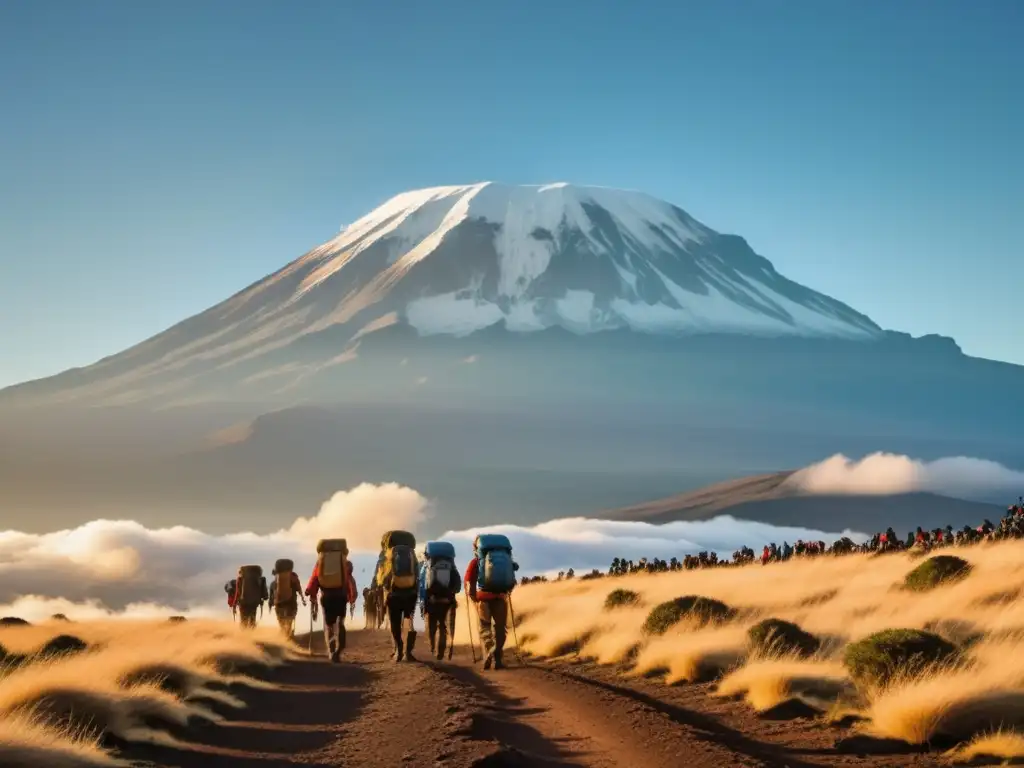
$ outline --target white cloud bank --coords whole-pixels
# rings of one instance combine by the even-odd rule
[[[316,539],[341,536],[348,538],[360,590],[372,575],[381,532],[398,527],[419,533],[432,512],[432,504],[415,489],[393,484],[365,484],[334,494],[313,517],[296,519],[290,526],[272,534],[238,533],[219,537],[184,527],[149,529],[134,521],[95,520],[77,528],[40,535],[12,531],[0,532],[0,615],[18,615],[33,621],[56,612],[83,619],[111,616],[228,615],[222,587],[244,563],[262,564],[268,575],[275,558],[292,557],[300,576],[307,579],[314,563]],[[455,544],[460,568],[471,555],[472,538],[482,530],[508,534],[524,575],[573,567],[579,571],[607,567],[613,558],[678,557],[708,549],[727,556],[744,544],[758,550],[763,544],[801,539],[832,541],[844,534],[863,541],[863,534],[779,527],[722,516],[707,521],[660,524],[567,517],[532,526],[507,525],[448,532],[442,536]],[[926,490],[953,495],[1001,492],[1016,494],[1024,490],[1024,474],[987,461],[957,457],[928,463],[890,454],[874,454],[858,461],[840,455],[798,471],[788,480],[804,493],[884,494]]]
[[[307,579],[315,560],[315,544],[319,538],[346,537],[350,547],[357,580],[362,587],[372,574],[381,533],[393,527],[416,531],[428,517],[431,503],[415,490],[395,484],[375,485],[365,484],[334,494],[314,517],[296,519],[290,527],[270,534],[242,533],[216,536],[183,526],[151,530],[134,521],[94,520],[77,528],[40,535],[11,531],[0,532],[0,615],[18,615],[31,620],[58,612],[87,619],[120,612],[134,615],[227,614],[223,585],[235,575],[240,564],[261,564],[268,576],[277,557],[294,558],[299,575]]]
[[[929,492],[961,498],[988,498],[995,494],[1009,494],[1013,500],[1024,491],[1024,473],[987,460],[965,457],[950,457],[928,462],[890,453],[874,453],[856,461],[840,454],[795,472],[786,482],[796,489],[806,494],[884,495],[915,492]]]
[[[195,616],[228,615],[223,587],[242,564],[262,564],[268,576],[275,558],[292,557],[301,578],[307,579],[315,560],[315,542],[320,538],[344,536],[349,542],[360,590],[372,575],[381,534],[394,527],[418,532],[431,512],[431,503],[415,490],[404,486],[364,484],[335,494],[314,517],[297,519],[291,526],[271,534],[240,533],[216,537],[187,527],[149,529],[134,521],[96,520],[74,529],[39,535],[10,531],[0,532],[0,614],[36,620],[58,612],[81,619],[129,615],[135,617],[165,616],[178,613]],[[508,534],[524,574],[571,568],[606,568],[613,558],[676,557],[706,549],[728,554],[740,546],[803,538],[833,540],[837,534],[773,526],[721,517],[710,521],[670,523],[665,525],[572,518],[554,520],[534,526],[501,525],[444,534],[456,545],[460,567],[471,557],[473,538],[482,530]]]

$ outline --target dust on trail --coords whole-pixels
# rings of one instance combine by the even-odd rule
[[[314,637],[318,657],[294,662],[271,672],[272,689],[232,689],[248,706],[243,711],[219,710],[228,719],[219,725],[193,725],[173,735],[189,743],[185,748],[125,746],[123,756],[157,766],[188,768],[223,768],[304,766],[390,768],[395,765],[464,768],[491,766],[659,766],[664,765],[774,767],[938,765],[925,756],[873,759],[839,754],[831,748],[835,734],[816,734],[793,724],[766,723],[748,715],[739,716],[741,705],[719,712],[700,711],[711,699],[689,692],[686,702],[673,701],[684,688],[646,687],[644,682],[614,680],[611,672],[561,664],[518,665],[511,657],[508,670],[486,672],[471,663],[468,649],[457,649],[453,663],[428,660],[429,647],[421,634],[420,663],[395,663],[390,660],[390,639],[386,632],[352,631],[342,664],[329,664],[322,654],[322,636]]]

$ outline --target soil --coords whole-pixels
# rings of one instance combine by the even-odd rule
[[[244,711],[220,710],[228,718],[220,724],[193,725],[175,736],[178,746],[123,745],[120,756],[152,765],[186,768],[222,768],[303,766],[389,768],[396,766],[445,766],[453,768],[520,766],[654,766],[807,768],[821,766],[921,768],[944,765],[939,753],[917,753],[892,745],[858,741],[851,730],[826,724],[800,707],[780,707],[764,718],[740,702],[715,698],[710,684],[667,686],[662,681],[622,677],[615,669],[581,662],[520,662],[509,652],[508,669],[485,671],[471,660],[468,648],[457,648],[453,661],[429,661],[429,647],[421,632],[416,662],[393,663],[387,632],[351,631],[343,662],[333,665],[324,657],[322,636],[315,636],[314,655],[273,670],[266,677],[275,686],[267,689],[238,688],[231,691],[248,703]]]

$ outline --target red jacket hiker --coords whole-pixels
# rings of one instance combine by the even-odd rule
[[[353,605],[356,601],[358,596],[357,586],[353,574],[353,565],[350,561],[346,561],[348,576],[347,602]],[[320,564],[318,562],[314,567],[311,577],[304,593],[312,600],[315,600],[317,595],[320,590],[318,569]]]
[[[475,601],[505,600],[505,594],[497,594],[484,591],[479,589],[477,584],[479,572],[479,558],[475,557],[468,564],[466,570],[464,580],[465,589],[470,598]]]

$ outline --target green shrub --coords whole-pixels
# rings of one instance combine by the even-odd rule
[[[971,565],[959,557],[948,555],[938,555],[923,562],[907,574],[905,578],[905,588],[916,591],[926,591],[934,588],[944,583],[952,582],[966,577],[971,572]]]
[[[954,662],[959,658],[959,650],[952,643],[937,635],[925,631],[909,629],[887,629],[848,645],[844,654],[844,663],[853,681],[864,686],[883,686],[896,677],[913,677],[919,675],[933,665]]]
[[[807,657],[814,654],[820,648],[820,641],[816,637],[805,631],[795,624],[784,620],[769,618],[758,623],[748,629],[748,637],[752,649],[765,653],[771,653],[794,654]]]
[[[700,625],[729,620],[735,612],[721,601],[699,596],[685,596],[660,604],[651,610],[643,626],[643,633],[650,635],[660,635],[685,618],[694,620]]]
[[[618,588],[612,591],[608,594],[603,605],[605,610],[610,610],[621,607],[634,606],[640,603],[640,595],[636,592],[632,590]]]

